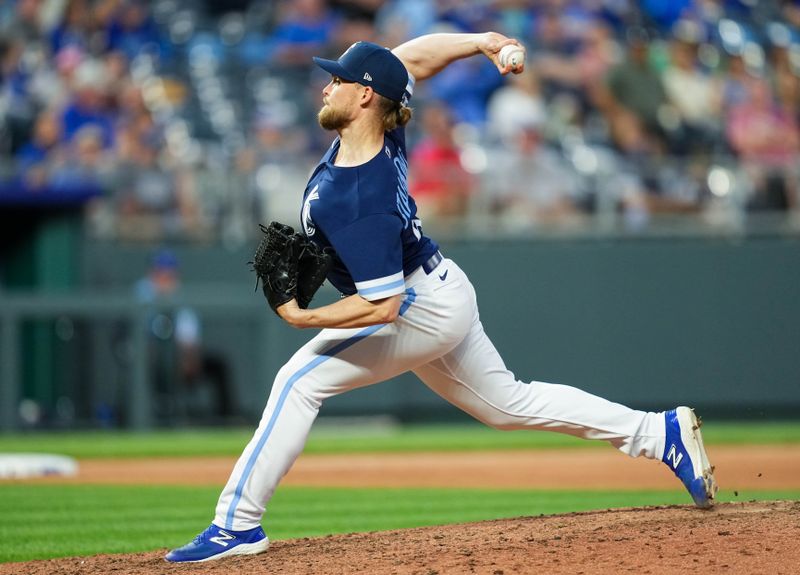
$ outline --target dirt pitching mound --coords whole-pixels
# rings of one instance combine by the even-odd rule
[[[416,575],[457,574],[583,574],[656,573],[660,575],[695,573],[755,574],[796,574],[800,559],[800,502],[777,501],[722,504],[707,512],[687,506],[652,507],[567,514],[403,530],[342,535],[274,542],[265,554],[197,564],[167,564],[163,559],[164,551],[125,555],[105,555],[0,565],[0,574],[49,575],[122,575],[229,574],[233,573],[299,575],[336,574],[412,574]]]

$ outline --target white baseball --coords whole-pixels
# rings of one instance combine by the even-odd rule
[[[504,68],[507,64],[513,69],[517,69],[523,65],[525,58],[525,52],[520,46],[513,44],[509,44],[500,49],[499,56],[499,62]]]

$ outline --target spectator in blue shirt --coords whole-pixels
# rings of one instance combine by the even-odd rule
[[[152,50],[163,55],[166,45],[162,42],[157,28],[145,3],[135,0],[125,0],[112,18],[107,29],[108,50],[122,52],[128,59],[132,59],[145,50]]]
[[[31,140],[22,146],[18,152],[16,158],[19,168],[24,171],[45,163],[49,154],[55,152],[61,139],[62,127],[58,115],[51,111],[46,111],[38,116],[35,123]]]
[[[332,12],[327,7],[323,0],[296,0],[285,7],[279,23],[273,31],[272,38],[272,59],[280,64],[293,65],[308,67],[312,55],[324,50],[332,38],[336,22]]]
[[[101,130],[104,147],[109,147],[112,142],[113,124],[111,116],[107,111],[105,72],[101,62],[94,60],[86,60],[79,65],[75,72],[73,80],[74,96],[64,111],[62,118],[64,129],[64,140],[70,140],[80,128],[88,124],[93,124]]]

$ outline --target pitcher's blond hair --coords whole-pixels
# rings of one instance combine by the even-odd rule
[[[412,109],[399,102],[394,101],[378,94],[379,98],[379,110],[381,114],[384,131],[392,131],[398,127],[405,126],[410,120],[413,114]]]

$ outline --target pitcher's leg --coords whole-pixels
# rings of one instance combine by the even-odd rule
[[[291,392],[300,369],[293,369],[291,361],[277,375],[259,426],[238,460],[217,503],[214,524],[232,530],[240,531],[252,528],[260,524],[267,503],[279,482],[302,451],[310,430],[319,410],[320,402],[303,393]]]
[[[538,382],[522,383],[509,371],[479,322],[476,322],[467,337],[448,354],[414,370],[423,382],[438,394],[484,423],[499,429],[539,429],[560,432],[588,439],[605,439],[627,455],[660,458],[664,450],[665,427],[663,414],[638,411],[570,386]]]
[[[266,506],[278,484],[302,450],[313,422],[323,401],[339,393],[386,380],[427,362],[452,348],[468,329],[467,321],[461,334],[431,329],[430,323],[420,323],[410,308],[408,313],[391,324],[373,326],[359,330],[325,330],[300,350],[278,373],[258,429],[236,464],[233,472],[218,501],[214,524],[231,530],[244,530],[259,525]]]

